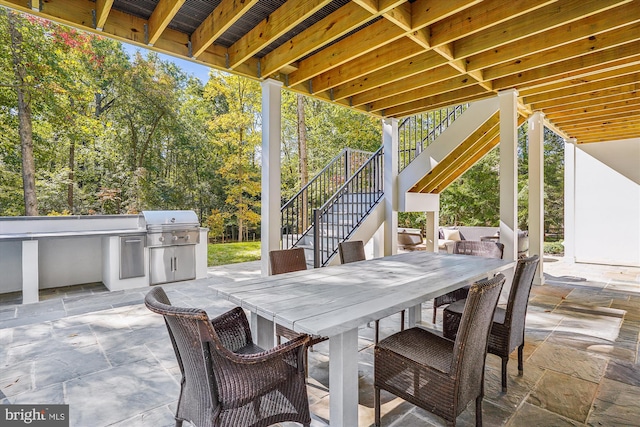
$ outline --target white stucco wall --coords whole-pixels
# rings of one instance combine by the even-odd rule
[[[636,266],[640,266],[640,138],[628,140],[588,144],[579,144],[576,149],[575,181],[575,262]]]

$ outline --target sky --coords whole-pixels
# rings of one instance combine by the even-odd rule
[[[159,53],[160,58],[163,60],[170,61],[174,63],[187,73],[200,79],[203,84],[206,84],[209,79],[208,76],[210,68],[206,66],[193,62],[181,59],[171,56],[165,54]],[[136,51],[141,51],[145,56],[148,50],[140,47],[122,42],[122,43],[126,53],[132,58]]]

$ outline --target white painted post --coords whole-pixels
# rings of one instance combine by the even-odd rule
[[[437,252],[439,251],[438,242],[439,216],[439,212],[431,211],[426,211],[426,251]]]
[[[528,125],[528,139],[529,149],[528,170],[529,192],[528,222],[529,242],[529,255],[535,254],[539,255],[540,260],[533,283],[540,285],[544,284],[543,266],[544,244],[544,113],[540,112],[536,112],[529,118]]]
[[[24,240],[22,243],[22,304],[38,303],[39,299],[39,259],[38,240]]]
[[[398,120],[394,118],[383,119],[384,171],[384,198],[385,210],[384,233],[384,252],[385,256],[397,254],[397,237],[398,199],[397,190],[398,168]]]
[[[500,242],[504,244],[504,260],[517,260],[517,189],[518,176],[517,159],[517,113],[517,100],[518,92],[512,89],[499,92],[500,119]]]
[[[331,336],[329,340],[329,352],[331,356],[329,362],[330,426],[347,427],[358,426],[358,337],[357,328],[346,331],[339,335]]]
[[[262,89],[262,179],[261,186],[262,190],[261,203],[261,268],[263,277],[269,275],[269,251],[280,249],[281,231],[280,219],[281,189],[280,165],[281,127],[281,91],[282,83],[269,78],[261,83]]]
[[[564,193],[564,261],[571,263],[575,263],[576,259],[575,243],[576,229],[575,223],[576,185],[576,142],[575,137],[565,141],[565,150]]]

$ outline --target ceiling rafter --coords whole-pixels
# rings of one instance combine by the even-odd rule
[[[101,32],[112,8],[114,0],[96,0],[96,29]]]
[[[229,68],[232,69],[254,55],[324,7],[332,0],[290,0],[276,10],[267,18],[266,18],[228,49],[229,57]]]
[[[186,0],[160,0],[151,16],[150,15],[148,26],[148,44],[152,46],[158,39],[179,10]]]
[[[212,44],[226,31],[259,1],[257,0],[247,0],[243,1],[229,0],[222,0],[221,2],[210,15],[206,17],[191,36],[192,50],[192,54],[194,58],[200,57],[208,47]]]

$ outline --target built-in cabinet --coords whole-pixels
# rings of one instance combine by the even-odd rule
[[[150,266],[149,270],[150,276],[150,285],[193,279],[196,277],[195,254],[195,245],[179,245],[177,246],[149,248]]]

